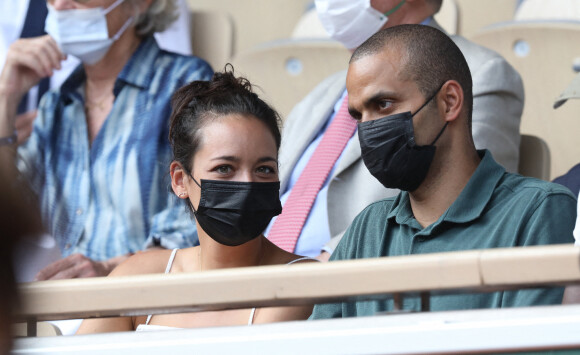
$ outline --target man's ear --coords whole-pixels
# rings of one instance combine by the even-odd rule
[[[437,94],[438,105],[440,112],[441,117],[445,117],[444,118],[446,122],[450,122],[456,120],[460,115],[462,111],[463,107],[464,99],[464,95],[463,90],[461,86],[457,81],[453,80],[448,80],[442,87],[438,95]]]
[[[186,186],[187,178],[187,174],[179,162],[173,161],[170,166],[171,183],[174,193],[180,198],[187,198],[188,194]]]

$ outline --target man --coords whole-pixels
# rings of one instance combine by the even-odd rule
[[[398,190],[386,189],[369,174],[361,159],[356,126],[353,126],[349,139],[340,150],[327,175],[323,179],[312,204],[308,206],[304,221],[291,220],[286,223],[292,226],[300,225],[297,240],[287,248],[301,255],[315,256],[319,254],[321,259],[327,259],[354,218],[363,208],[374,201],[396,195]],[[524,97],[522,82],[518,74],[505,60],[495,53],[457,36],[452,36],[453,41],[457,44],[465,56],[474,76],[473,94],[474,98],[473,134],[476,147],[490,149],[495,159],[509,171],[516,172],[518,163],[520,134],[519,127]],[[318,145],[327,135],[327,129],[335,119],[346,94],[345,87],[346,71],[335,74],[325,80],[294,108],[285,123],[280,158],[280,172],[282,200],[284,208],[280,221],[297,209],[298,203],[291,204],[287,203],[301,178],[320,165],[311,161]],[[332,37],[340,41],[349,49],[354,49],[372,35],[381,29],[403,24],[424,24],[440,29],[432,17],[441,7],[442,0],[372,0],[369,5],[364,0],[356,1],[317,0],[316,4],[319,15],[325,27]],[[276,223],[282,223],[274,220],[267,234],[269,238],[279,245],[293,232],[287,228],[277,228]]]
[[[471,131],[472,103],[472,83],[469,68],[460,50],[445,34],[427,26],[405,25],[384,30],[376,34],[356,50],[351,59],[347,76],[350,114],[360,122],[358,131],[362,157],[371,174],[386,187],[404,190],[397,196],[373,203],[355,218],[330,260],[353,259],[489,248],[571,243],[575,217],[575,197],[566,189],[558,185],[506,172],[493,158],[488,150],[476,150]],[[433,296],[430,304],[432,310],[505,307],[560,303],[563,291],[561,287],[480,294]],[[378,312],[392,310],[392,301],[372,301],[352,303],[316,305],[312,318],[322,318],[372,315]],[[405,299],[403,307],[408,310],[419,310],[419,299]]]

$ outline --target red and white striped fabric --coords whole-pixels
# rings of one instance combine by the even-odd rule
[[[300,234],[318,193],[322,187],[337,160],[355,131],[357,124],[348,112],[348,96],[346,96],[336,116],[327,129],[323,137],[303,171],[293,187],[280,215],[276,219],[268,235],[268,239],[281,248],[289,252],[293,252]]]

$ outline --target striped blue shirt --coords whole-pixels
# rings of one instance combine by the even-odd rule
[[[191,246],[197,243],[197,231],[184,204],[171,193],[169,170],[171,156],[168,135],[171,95],[179,88],[192,80],[209,80],[213,72],[209,65],[199,58],[178,55],[160,50],[154,38],[146,38],[140,45],[117,78],[114,88],[115,100],[112,110],[92,143],[89,142],[84,100],[85,73],[82,66],[76,69],[58,91],[50,91],[42,99],[32,136],[19,150],[20,157],[19,168],[28,177],[38,197],[45,226],[58,242],[64,256],[80,252],[93,260],[104,260],[118,255],[139,251],[156,239],[166,248]]]

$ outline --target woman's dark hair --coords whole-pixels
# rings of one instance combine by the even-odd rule
[[[193,157],[200,147],[201,139],[201,128],[209,121],[218,119],[222,116],[233,114],[250,115],[263,122],[272,134],[275,140],[277,149],[280,147],[281,137],[279,126],[279,114],[262,100],[252,90],[252,85],[247,79],[234,76],[233,67],[229,63],[222,72],[215,73],[210,81],[195,81],[179,89],[172,97],[172,106],[173,110],[170,121],[169,139],[173,150],[173,159],[181,164],[187,173],[191,173]]]

